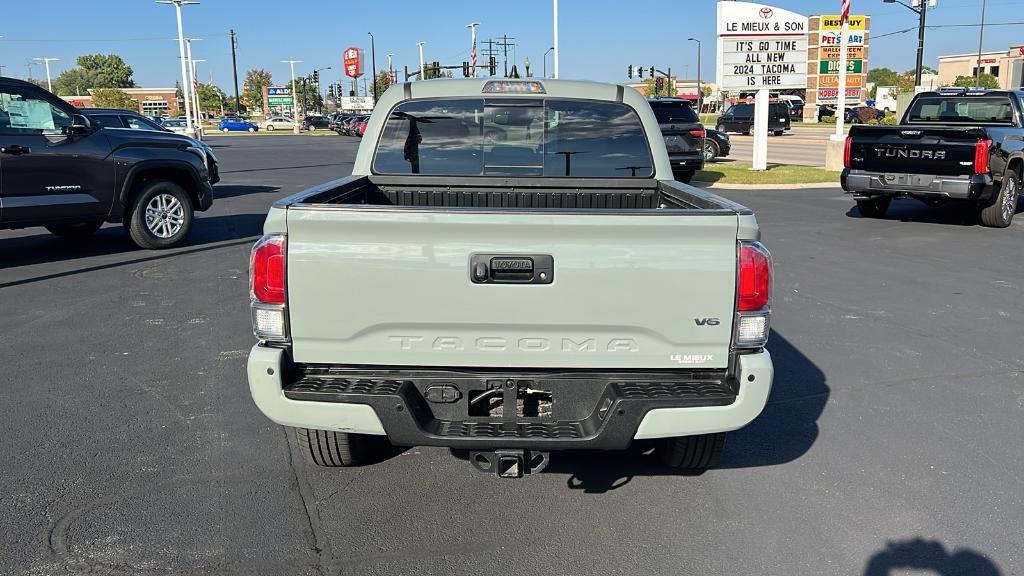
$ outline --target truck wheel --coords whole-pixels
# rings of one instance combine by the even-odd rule
[[[182,243],[189,233],[193,218],[193,208],[191,200],[185,190],[174,182],[163,180],[156,180],[146,183],[138,193],[132,206],[126,226],[133,241],[140,247],[146,249],[161,249],[173,247]]]
[[[885,196],[880,196],[874,198],[863,200],[857,200],[857,207],[863,217],[867,218],[883,218],[891,203],[891,197]]]
[[[777,131],[773,131],[773,135],[777,137],[779,136],[783,136],[784,135],[784,131],[780,130],[775,130]]]
[[[980,212],[980,219],[983,226],[1003,228],[1009,226],[1016,211],[1020,192],[1020,185],[1019,178],[1014,171],[1009,171],[1003,181],[998,195],[992,205],[982,208]]]
[[[706,139],[704,146],[703,153],[705,161],[711,161],[715,160],[718,156],[720,152],[719,145],[712,140]]]
[[[45,228],[53,234],[66,239],[81,239],[89,236],[96,232],[102,225],[102,221],[89,222],[70,224],[61,224],[46,226]]]
[[[702,471],[717,465],[724,447],[726,435],[725,433],[716,433],[692,436],[668,438],[664,440],[657,450],[664,464],[672,468],[698,471]]]
[[[373,438],[367,435],[318,430],[295,428],[296,436],[299,446],[305,457],[317,466],[328,467],[343,467],[356,466],[367,463],[373,452]]]

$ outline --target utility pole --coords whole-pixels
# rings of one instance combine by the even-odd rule
[[[281,63],[290,63],[291,73],[291,81],[293,105],[293,134],[300,134],[300,121],[298,111],[298,102],[295,78],[295,63],[302,63],[303,61],[291,59],[293,60],[282,60]]]
[[[508,65],[508,48],[516,44],[513,42],[509,42],[509,40],[516,40],[512,37],[508,37],[507,34],[502,36],[502,42],[495,42],[498,46],[502,47],[503,52],[504,68],[504,77],[508,77],[509,72]]]
[[[493,47],[495,43],[494,39],[489,39],[483,44],[487,44],[487,48],[482,51],[482,55],[486,58],[489,75],[494,75],[490,73],[490,60],[498,55],[498,51]]]
[[[975,85],[980,87],[981,84],[980,79],[982,67],[980,63],[983,46],[984,29],[985,23],[986,0],[982,0],[982,4],[981,23],[979,35],[978,58],[976,65],[976,80]]]
[[[238,79],[236,54],[237,44],[237,36],[234,30],[230,29],[230,34],[232,54],[232,63],[234,82],[234,89],[236,105],[236,114],[241,114],[240,100]]]
[[[425,80],[425,69],[423,48],[424,42],[420,40],[417,44],[419,50],[419,71],[420,69],[418,80]]]
[[[183,87],[182,91],[183,95],[186,117],[186,128],[185,135],[190,136],[195,136],[195,129],[192,123],[191,104],[184,85],[188,83],[182,22],[181,9],[182,5],[195,4],[199,4],[199,1],[189,0],[156,0],[156,3],[167,4],[174,4],[176,11],[177,26],[178,32],[179,55],[181,66],[181,72]]]
[[[928,0],[920,0],[919,20],[918,43],[916,63],[915,86],[921,85],[921,80],[923,68],[924,47],[926,24],[926,17]],[[839,112],[837,107],[837,117]]]
[[[43,61],[45,65],[48,92],[49,90],[52,94],[52,87],[50,69],[49,63],[52,61],[59,61],[59,58],[34,58],[34,60],[39,61]]]

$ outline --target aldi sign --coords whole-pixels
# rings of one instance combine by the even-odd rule
[[[343,51],[343,62],[345,75],[354,79],[364,75],[364,51],[358,48],[350,47]]]

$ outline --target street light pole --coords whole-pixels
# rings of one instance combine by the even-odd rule
[[[323,112],[322,102],[323,100],[320,88],[319,73],[326,70],[330,70],[333,68],[330,66],[314,70],[315,71],[317,79],[315,85],[317,92],[318,99],[321,103],[318,106],[318,110],[321,115]]]
[[[182,91],[186,116],[186,135],[191,136],[195,136],[195,131],[192,121],[190,99],[184,85],[188,83],[187,77],[185,53],[183,30],[181,12],[181,6],[191,4],[199,4],[199,1],[189,0],[156,0],[156,3],[167,4],[171,4],[175,5],[178,32],[179,56],[181,65],[182,87]]]
[[[419,48],[420,71],[419,75],[418,80],[425,80],[425,66],[424,61],[423,46],[426,42],[420,41],[416,43]]]
[[[191,70],[193,81],[193,93],[195,105],[196,121],[197,136],[202,136],[203,132],[202,125],[202,110],[198,92],[198,75],[196,71],[198,63],[205,62],[205,59],[193,59],[191,62]]]
[[[48,92],[49,90],[52,94],[52,87],[50,69],[49,63],[52,61],[59,61],[59,58],[51,58],[46,57],[42,58],[34,58],[33,60],[39,61],[43,61],[45,65]]]
[[[193,132],[192,136],[196,136],[200,135],[200,125],[198,121],[199,113],[199,105],[195,88],[194,68],[192,67],[191,42],[201,40],[194,38],[185,38],[186,48],[186,56],[189,75],[187,79],[188,84],[187,89],[183,89],[183,93],[187,90],[190,95],[192,103],[191,112],[193,116],[190,120],[193,125]],[[189,114],[188,109],[185,113]]]
[[[692,37],[687,40],[696,42],[698,47],[697,56],[697,91],[698,115],[701,113],[703,96],[701,72],[701,40]],[[671,84],[671,79],[669,81]]]
[[[554,47],[550,47],[549,49],[545,51],[542,60],[543,58],[543,78],[547,78],[546,60],[548,53],[554,50]]]
[[[302,63],[303,61],[291,59],[293,60],[282,60],[281,63],[290,63],[291,73],[291,82],[293,105],[293,134],[300,134],[300,121],[298,111],[298,102],[295,79],[295,63]]]
[[[371,39],[371,56],[373,79],[372,83],[373,85],[373,99],[375,105],[377,103],[378,97],[377,80],[377,76],[375,60],[375,40],[372,32],[367,32]]]
[[[389,84],[394,83],[395,79],[394,76],[394,72],[392,62],[393,53],[389,53],[385,56],[387,56],[388,64],[389,80]]]
[[[558,37],[558,0],[553,0],[553,46],[554,50],[553,55],[553,78],[557,79],[559,76],[559,60]]]

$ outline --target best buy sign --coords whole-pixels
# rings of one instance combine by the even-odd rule
[[[819,74],[838,74],[840,64],[838,60],[822,60],[819,64]],[[860,59],[851,59],[847,61],[847,73],[862,73],[863,69],[863,61]]]

